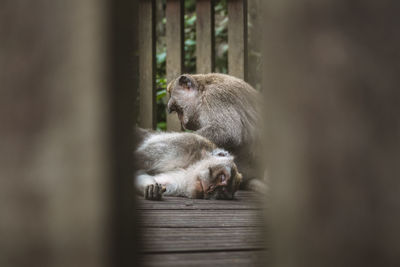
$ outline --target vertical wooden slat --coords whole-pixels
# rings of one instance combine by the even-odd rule
[[[228,25],[228,70],[229,74],[245,80],[247,79],[247,0],[228,0],[228,16],[229,20]]]
[[[155,128],[156,122],[156,103],[155,99],[156,95],[155,80],[155,6],[155,0],[140,0],[139,3],[139,58],[139,78],[140,100],[139,125],[144,128]]]
[[[198,0],[196,3],[196,12],[197,16],[196,27],[196,61],[197,73],[209,73],[214,71],[214,0]]]
[[[166,18],[167,22],[166,29],[167,62],[166,61],[167,82],[170,82],[181,74],[183,70],[183,53],[184,45],[183,47],[184,37],[184,16],[184,0],[167,0],[166,13]],[[180,123],[175,112],[171,114],[167,114],[167,130],[172,130],[179,131],[181,128]]]

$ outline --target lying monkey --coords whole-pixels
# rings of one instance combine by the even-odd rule
[[[136,157],[139,163],[137,175],[135,181],[135,186],[139,194],[143,195],[146,199],[156,200],[160,200],[162,195],[173,196],[179,196],[191,198],[220,199],[232,199],[239,186],[243,176],[238,172],[233,156],[226,151],[218,148],[211,142],[205,138],[195,134],[189,133],[164,133],[144,132],[141,130],[144,136],[143,140],[135,152]]]

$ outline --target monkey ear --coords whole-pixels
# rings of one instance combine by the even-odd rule
[[[192,90],[196,89],[196,87],[194,79],[189,75],[181,75],[178,80],[178,82],[179,86],[180,86],[187,90]]]
[[[171,81],[167,86],[167,91],[170,95],[171,94],[171,90],[175,81],[175,80]]]

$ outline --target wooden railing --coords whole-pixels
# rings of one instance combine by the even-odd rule
[[[155,83],[155,67],[156,63],[155,58],[155,0],[140,0],[139,36],[140,43],[139,52],[139,62],[140,114],[139,123],[141,127],[148,128],[155,128],[156,122],[156,109],[155,96],[156,92]],[[228,27],[228,70],[229,74],[247,80],[247,0],[228,0],[228,16],[229,20]],[[166,11],[166,42],[167,50],[166,71],[167,83],[179,75],[183,72],[184,48],[184,0],[167,0]],[[196,23],[196,61],[197,73],[208,73],[214,71],[215,52],[214,21],[214,0],[197,0],[196,5],[197,20]],[[178,120],[176,114],[167,114],[167,130],[180,130],[180,125]]]

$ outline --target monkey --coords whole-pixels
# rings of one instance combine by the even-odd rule
[[[153,200],[161,200],[162,196],[178,196],[190,198],[219,199],[233,199],[235,193],[238,189],[242,179],[242,176],[234,162],[234,158],[228,151],[218,148],[215,144],[203,137],[192,133],[180,133],[152,132],[140,130],[142,140],[135,152],[135,155],[138,160],[137,172],[135,179],[135,186],[138,193],[146,199]]]
[[[257,166],[257,156],[260,145],[258,133],[259,113],[260,103],[258,102],[260,98],[259,92],[244,81],[235,77],[228,75],[216,73],[208,74],[184,74],[179,76],[168,84],[167,89],[169,96],[167,107],[169,113],[176,112],[183,129],[190,130],[199,135],[205,137],[220,147],[227,150],[235,156],[237,165],[244,177],[244,185],[249,188],[263,191],[261,182],[252,178],[262,177]]]
[[[233,199],[235,193],[241,180],[241,175],[237,172],[237,168],[231,156],[213,156],[199,161],[185,169],[180,168],[175,170],[158,174],[153,176],[145,173],[138,174],[136,180],[136,187],[140,193],[144,195],[145,199],[156,200],[160,200],[162,195],[169,196],[178,196],[190,198],[219,199]]]

